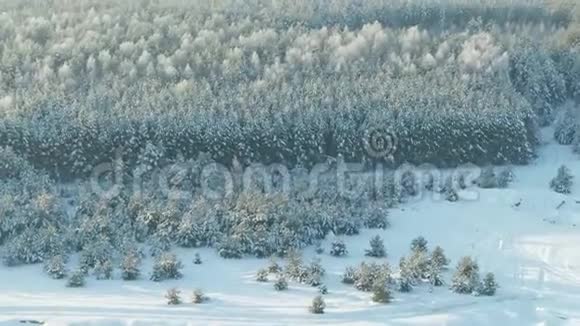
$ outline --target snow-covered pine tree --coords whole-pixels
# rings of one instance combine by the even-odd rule
[[[209,297],[207,297],[201,289],[198,289],[194,290],[192,298],[192,303],[196,304],[200,304],[209,301]]]
[[[346,244],[341,240],[336,240],[332,242],[331,246],[331,250],[329,251],[330,255],[337,257],[341,257],[347,255],[348,253],[347,249],[346,248]]]
[[[408,292],[412,291],[413,287],[414,279],[413,272],[410,268],[405,257],[401,257],[399,265],[399,269],[398,290],[401,292]]]
[[[323,298],[319,295],[314,298],[310,307],[309,306],[309,311],[314,314],[323,314],[326,307],[326,305]]]
[[[267,270],[265,269],[259,269],[256,274],[256,281],[261,282],[267,282],[268,280],[268,274],[269,274]]]
[[[428,250],[428,244],[427,240],[422,236],[416,237],[418,238],[413,239],[411,243],[410,248],[412,252],[422,252],[426,253]]]
[[[496,291],[499,286],[495,280],[495,277],[493,273],[487,273],[482,281],[478,290],[479,295],[491,296],[495,295]]]
[[[387,283],[383,280],[379,280],[377,281],[376,281],[372,288],[372,301],[374,302],[386,304],[384,303],[390,303],[392,299],[392,295]]]
[[[45,271],[51,278],[56,279],[61,279],[65,277],[67,272],[64,257],[61,255],[56,255],[45,261],[44,266]]]
[[[180,262],[175,254],[168,253],[164,253],[156,257],[153,268],[153,271],[150,278],[153,281],[157,282],[169,279],[179,279],[183,276],[180,270],[183,268],[183,264]]]
[[[445,269],[448,265],[449,264],[449,260],[445,255],[444,251],[440,246],[436,246],[432,253],[431,254],[429,261],[430,264],[434,264],[438,265],[441,269]]]
[[[66,286],[71,288],[84,287],[85,285],[85,272],[79,269],[71,274],[67,282]]]
[[[167,300],[167,304],[170,305],[178,305],[182,303],[182,300],[180,296],[181,291],[175,288],[171,288],[166,292],[165,297]]]
[[[365,256],[373,257],[382,258],[386,256],[386,251],[384,245],[384,243],[381,237],[377,235],[370,240],[370,249],[365,250]]]
[[[98,261],[95,266],[93,272],[97,280],[107,280],[112,278],[113,270],[114,270],[112,262],[109,260],[105,260],[103,261]]]
[[[279,275],[279,276],[274,284],[274,289],[277,291],[282,291],[287,290],[288,286],[288,284],[284,276],[283,275]]]
[[[451,290],[457,293],[464,294],[471,294],[478,290],[479,283],[479,267],[477,263],[470,257],[463,257],[459,262],[456,268],[456,270],[453,276],[451,286]]]
[[[550,185],[551,189],[558,193],[565,194],[570,194],[573,183],[573,176],[568,168],[563,164],[558,170],[557,176],[551,180]]]
[[[127,252],[123,258],[120,268],[121,268],[121,275],[122,279],[128,281],[135,280],[139,278],[140,272],[139,266],[141,261],[138,254],[134,251],[130,250],[132,251]]]

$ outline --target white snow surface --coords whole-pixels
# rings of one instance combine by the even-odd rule
[[[479,199],[452,203],[435,199],[429,195],[390,211],[391,228],[384,230],[364,230],[360,235],[344,238],[350,255],[338,259],[327,254],[331,238],[324,243],[325,253],[319,256],[327,272],[323,282],[328,286],[329,294],[324,297],[327,307],[324,315],[311,315],[307,309],[318,289],[290,282],[289,291],[278,292],[273,289],[273,282],[259,283],[254,280],[256,271],[268,265],[268,260],[250,258],[227,260],[218,257],[213,249],[179,249],[175,251],[185,264],[183,279],[158,283],[147,280],[152,264],[146,260],[141,281],[122,282],[116,274],[115,280],[99,281],[89,277],[85,288],[75,289],[66,288],[63,280],[53,280],[44,274],[40,265],[10,268],[0,265],[0,325],[34,325],[21,322],[26,320],[39,321],[51,326],[73,326],[234,325],[558,325],[580,325],[580,202],[580,180],[576,180],[572,195],[561,195],[551,191],[547,185],[561,164],[566,164],[576,176],[580,178],[580,157],[573,154],[570,147],[548,142],[541,147],[538,159],[532,165],[514,168],[516,180],[508,189],[477,190]],[[444,279],[449,281],[456,263],[461,256],[470,255],[477,259],[482,273],[494,272],[501,287],[494,297],[478,297],[451,293],[447,287],[436,288],[431,293],[427,285],[416,288],[409,294],[394,292],[395,300],[389,305],[372,304],[370,293],[360,292],[340,282],[340,277],[346,266],[374,260],[363,255],[370,238],[378,233],[385,241],[389,263],[396,269],[401,256],[408,254],[410,241],[419,235],[425,236],[431,248],[440,244],[452,261]],[[164,293],[171,287],[180,288],[185,303],[178,306],[167,306]],[[197,305],[188,303],[194,288],[201,288],[211,298],[209,302]],[[305,263],[316,255],[313,248],[307,248],[304,253]],[[195,252],[200,253],[204,262],[200,266],[192,263]],[[552,139],[550,130],[544,130],[545,139]],[[563,201],[567,202],[559,209],[555,208]],[[521,200],[519,208],[512,205]]]

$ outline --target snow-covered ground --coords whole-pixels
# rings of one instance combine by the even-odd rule
[[[580,177],[580,158],[571,153],[571,148],[549,142],[541,148],[539,157],[533,165],[515,168],[516,181],[507,189],[479,190],[479,200],[451,203],[427,197],[392,210],[390,216],[391,228],[384,230],[368,230],[357,236],[344,238],[350,254],[344,258],[335,258],[325,253],[320,256],[327,271],[324,281],[330,292],[325,297],[327,307],[325,315],[312,315],[306,310],[318,289],[291,283],[288,292],[275,292],[271,283],[257,283],[254,279],[256,270],[267,265],[269,261],[250,258],[239,260],[225,260],[217,256],[214,250],[177,250],[185,264],[183,280],[156,283],[146,280],[127,282],[118,280],[100,281],[90,278],[85,288],[75,289],[65,288],[65,281],[50,280],[38,265],[14,268],[0,267],[0,325],[21,325],[20,320],[46,321],[45,325],[298,325],[322,324],[347,325],[580,325],[580,202],[580,182],[576,182],[572,196],[559,195],[549,190],[548,184],[561,164],[565,164]],[[372,304],[369,295],[339,282],[345,266],[371,260],[363,255],[370,238],[377,234],[384,238],[390,264],[397,267],[400,256],[408,254],[409,242],[418,235],[425,235],[431,247],[441,245],[454,265],[461,256],[471,255],[477,259],[482,272],[494,272],[501,286],[495,297],[478,297],[453,294],[445,287],[437,288],[431,293],[426,285],[408,294],[396,293],[394,302],[387,305]],[[171,287],[178,287],[187,303],[194,288],[202,288],[211,299],[207,304],[168,306],[163,294]],[[194,252],[200,252],[204,262],[201,266],[192,264]],[[305,253],[305,261],[316,255],[310,247]],[[147,274],[151,266],[146,264],[141,271]],[[546,139],[551,139],[550,130],[545,130]],[[519,208],[512,205],[521,201]],[[444,275],[449,280],[451,271]],[[566,201],[560,209],[555,208]]]

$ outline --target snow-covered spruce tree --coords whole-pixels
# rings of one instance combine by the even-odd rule
[[[182,303],[182,300],[180,296],[181,292],[176,288],[171,288],[166,292],[165,297],[167,300],[167,304],[170,305],[178,305]]]
[[[436,246],[431,255],[429,259],[429,264],[434,264],[440,266],[440,268],[444,269],[448,266],[450,261],[449,260],[445,255],[444,251],[440,246]]]
[[[344,256],[348,254],[348,252],[346,248],[346,244],[341,240],[336,240],[332,242],[331,247],[329,254],[336,257],[340,257]]]
[[[404,293],[412,291],[415,278],[414,279],[413,273],[409,266],[405,257],[401,257],[399,265],[399,269],[398,288],[399,291]]]
[[[99,261],[95,266],[93,272],[97,280],[107,280],[112,278],[113,270],[114,270],[113,265],[113,264],[110,260],[107,260],[103,261]]]
[[[323,314],[326,307],[326,305],[323,298],[319,295],[314,298],[310,307],[309,306],[309,311],[314,314]]]
[[[487,273],[481,283],[479,288],[477,292],[481,295],[489,296],[493,296],[496,292],[499,287],[499,286],[495,280],[495,277],[493,273]]]
[[[381,237],[377,235],[370,240],[370,249],[365,250],[365,256],[381,258],[386,256],[386,251],[384,245],[384,243]]]
[[[182,276],[181,270],[184,266],[175,254],[168,253],[164,253],[157,257],[156,258],[153,266],[153,270],[150,279],[153,281],[157,282],[169,279],[180,279]]]
[[[384,303],[390,303],[392,299],[392,295],[387,283],[383,280],[379,280],[377,281],[376,281],[372,288],[372,301],[374,302],[386,304]]]
[[[479,284],[479,267],[477,263],[470,257],[463,257],[459,262],[454,273],[450,287],[452,291],[462,294],[471,294],[478,290]]]
[[[124,280],[129,281],[138,279],[140,275],[140,271],[139,266],[141,261],[139,256],[136,252],[131,250],[125,254],[122,261],[120,266],[121,270],[121,278]]]
[[[557,176],[551,180],[550,185],[551,189],[558,193],[565,194],[570,194],[573,183],[573,176],[570,171],[567,167],[563,165],[558,170]]]
[[[496,188],[498,185],[497,178],[495,174],[494,169],[492,166],[488,166],[483,169],[477,181],[478,186],[485,189],[492,188]]]
[[[201,289],[198,289],[194,290],[192,298],[192,303],[196,304],[200,304],[209,301],[209,297],[207,297]]]
[[[412,252],[421,252],[426,253],[428,250],[428,243],[426,239],[422,236],[416,237],[418,238],[413,239],[411,243],[410,248]]]
[[[288,286],[288,284],[285,277],[283,275],[279,275],[279,276],[273,286],[276,291],[282,291],[287,290]]]
[[[66,269],[65,260],[62,255],[57,255],[45,261],[44,266],[45,271],[51,278],[56,279],[61,279],[65,277],[67,273]]]
[[[71,274],[67,282],[66,286],[69,287],[73,288],[84,287],[85,285],[85,272],[79,269]]]
[[[259,269],[257,273],[256,274],[256,281],[261,282],[267,282],[268,280],[268,274],[269,274],[267,270],[265,269]]]

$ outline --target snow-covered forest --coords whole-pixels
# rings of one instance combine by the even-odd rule
[[[272,258],[253,277],[257,283],[273,282],[272,290],[283,291],[294,284],[316,287],[322,296],[313,299],[309,312],[323,314],[329,276],[359,291],[372,293],[372,302],[385,304],[414,288],[447,286],[457,294],[494,295],[499,286],[489,264],[480,267],[469,248],[450,248],[455,259],[451,263],[440,247],[415,234],[409,254],[389,263],[377,260],[390,258],[380,235],[363,241],[371,247],[359,251],[377,262],[354,262],[338,275],[328,275],[318,260],[303,263],[300,251],[314,248],[316,258],[327,253],[335,259],[349,259],[349,236],[388,232],[392,210],[418,203],[427,196],[443,207],[476,201],[468,193],[503,191],[518,180],[518,172],[540,157],[546,129],[558,144],[580,155],[580,9],[574,3],[552,0],[363,0],[191,0],[0,0],[0,268],[17,269],[39,264],[47,278],[65,279],[68,287],[84,287],[86,278],[160,282],[182,278],[191,262],[182,262],[176,252],[213,254],[224,259]],[[543,188],[553,196],[573,195],[575,170],[566,161],[553,166]],[[165,295],[170,305],[182,304],[179,288],[170,288]],[[212,301],[198,288],[191,299],[198,304]],[[354,177],[343,177],[345,166],[358,169]],[[196,254],[194,265],[201,265],[204,258]]]
[[[82,1],[31,1],[7,2],[0,18],[1,55],[0,70],[1,109],[0,143],[27,157],[34,165],[62,178],[85,176],[97,164],[114,159],[115,150],[122,147],[129,165],[149,144],[163,152],[164,159],[195,158],[201,152],[208,153],[214,160],[229,166],[234,156],[244,164],[276,162],[309,165],[340,155],[351,161],[367,160],[361,141],[363,131],[379,126],[388,126],[400,141],[393,162],[432,163],[442,167],[462,163],[526,163],[533,157],[537,143],[536,128],[554,120],[554,108],[578,92],[580,71],[577,46],[580,35],[571,10],[528,0],[511,1],[509,5],[492,2],[474,5],[472,1],[361,1],[341,0],[322,5],[320,1],[220,1],[210,5],[203,1],[182,2],[172,1]],[[454,133],[440,132],[453,125]]]

